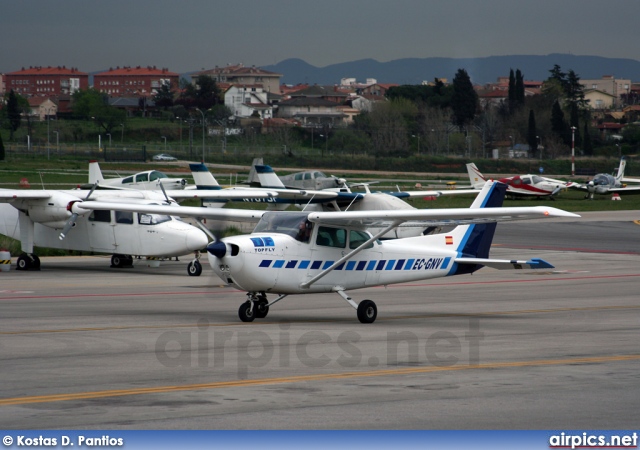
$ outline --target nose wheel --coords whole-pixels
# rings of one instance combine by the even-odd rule
[[[202,266],[200,262],[199,263],[200,253],[196,251],[194,259],[189,263],[187,268],[189,277],[190,276],[200,276],[202,272]]]

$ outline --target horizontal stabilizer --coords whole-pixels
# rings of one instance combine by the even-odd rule
[[[537,258],[533,258],[530,260],[503,260],[479,258],[456,258],[454,262],[458,264],[465,264],[480,265],[490,267],[501,270],[526,269],[551,269],[555,267],[544,260]]]

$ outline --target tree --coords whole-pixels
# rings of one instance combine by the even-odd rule
[[[10,139],[12,142],[14,133],[20,126],[21,122],[21,113],[19,105],[18,97],[12,89],[9,93],[6,106],[7,110],[7,115],[9,123]]]
[[[564,118],[564,114],[557,99],[553,104],[552,108],[551,119],[551,124],[552,130],[558,137],[562,139],[565,144],[569,145],[570,143],[569,128]]]
[[[527,137],[527,142],[529,146],[532,158],[538,158],[538,136],[536,126],[534,110],[530,110],[529,115]]]
[[[81,117],[93,119],[98,127],[103,129],[105,133],[112,133],[113,128],[114,129],[126,120],[126,113],[114,107],[108,105],[108,97],[102,93],[95,89],[88,89],[78,91],[73,94],[73,101],[72,108],[75,115]]]
[[[156,94],[154,98],[155,105],[162,108],[166,110],[174,105],[174,99],[170,84],[163,84]]]
[[[212,77],[205,75],[199,75],[193,84],[190,83],[185,86],[182,93],[175,103],[183,105],[185,108],[190,109],[198,108],[203,111],[208,109],[219,103],[223,103],[220,97],[220,91],[215,81]]]
[[[524,77],[519,68],[516,72],[515,83],[515,98],[517,106],[520,107],[524,105],[525,103]]]
[[[509,114],[513,114],[515,110],[516,106],[516,96],[515,77],[513,69],[510,69],[509,81],[508,88],[508,102]]]
[[[459,69],[456,74],[453,81],[453,95],[451,105],[453,112],[453,122],[460,128],[462,128],[473,120],[478,109],[478,95],[474,89],[468,74],[465,69]]]

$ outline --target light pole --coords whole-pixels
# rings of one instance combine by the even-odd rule
[[[57,151],[58,157],[60,153],[59,148],[59,131],[55,130],[53,131],[56,135],[56,143]]]
[[[202,162],[204,165],[205,159],[205,115],[203,111],[198,108],[194,108],[202,114]]]
[[[167,138],[165,136],[161,136],[161,137],[164,141],[164,151],[166,154],[166,148]]]
[[[572,138],[571,149],[572,153],[571,170],[571,175],[575,177],[575,135],[576,127],[572,126],[571,128],[572,134]]]

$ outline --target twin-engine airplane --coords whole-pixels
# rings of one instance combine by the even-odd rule
[[[622,157],[615,176],[610,174],[602,173],[596,174],[592,180],[585,184],[578,184],[571,187],[587,192],[585,198],[593,199],[596,194],[602,195],[613,194],[640,194],[640,186],[628,186],[623,182],[640,182],[640,179],[632,179],[623,177],[626,165],[626,158]]]
[[[113,267],[131,266],[133,262],[133,256],[162,257],[182,256],[195,251],[196,257],[188,264],[188,274],[199,275],[202,269],[199,259],[199,251],[205,248],[209,240],[204,231],[173,217],[180,208],[170,197],[180,199],[201,197],[201,190],[151,191],[119,189],[114,190],[22,190],[0,189],[0,233],[21,241],[22,253],[17,260],[17,270],[40,269],[40,259],[34,252],[34,246],[51,248],[112,254],[111,263]],[[140,213],[137,208],[146,204],[171,205],[164,213]],[[100,200],[104,206],[97,210],[80,209],[77,205],[90,200]],[[266,197],[276,195],[266,191],[241,194]],[[134,207],[127,211],[121,207]]]
[[[371,299],[355,303],[346,291],[368,287],[408,282],[474,272],[484,266],[500,269],[553,268],[550,264],[540,259],[522,260],[501,260],[488,258],[497,221],[558,217],[580,217],[575,214],[546,206],[501,208],[507,185],[495,182],[487,182],[469,209],[441,209],[385,211],[308,212],[256,211],[182,207],[179,214],[215,219],[260,220],[252,234],[224,238],[207,246],[209,262],[215,273],[231,285],[247,292],[247,299],[239,308],[239,318],[246,322],[266,317],[271,306],[289,295],[335,292],[356,309],[359,322],[372,324],[377,316],[377,307]],[[407,221],[421,221],[426,226],[457,225],[451,232],[385,241],[377,239]],[[166,206],[132,206],[129,210],[144,213],[166,213]],[[102,209],[105,203],[89,201],[77,204],[79,208]],[[367,229],[375,226],[383,228],[373,235]],[[267,300],[267,294],[278,294],[274,301]]]
[[[531,174],[518,175],[497,180],[507,185],[507,195],[516,197],[531,196],[535,196],[539,197],[546,196],[554,196],[562,190],[573,186],[574,183],[554,179]],[[471,185],[476,189],[481,189],[488,180],[479,170],[473,162],[466,165]]]

